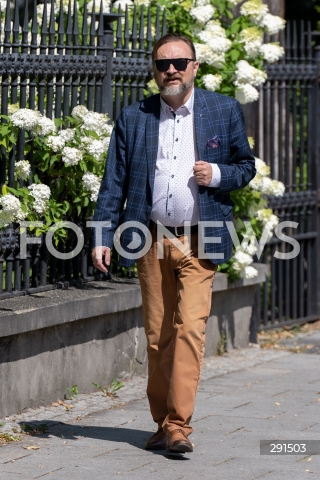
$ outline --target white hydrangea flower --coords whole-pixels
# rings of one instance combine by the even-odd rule
[[[109,13],[110,9],[110,2],[107,0],[102,0],[103,8],[103,13]],[[93,0],[91,0],[87,5],[88,12],[92,12],[93,10]],[[98,13],[100,12],[100,0],[98,3],[96,0],[95,5],[95,12]],[[121,0],[121,4],[125,4],[126,3],[125,0]],[[131,4],[133,3],[131,2],[130,2]],[[115,6],[115,4],[112,5]]]
[[[220,86],[222,82],[222,76],[219,74],[214,75],[212,74],[206,74],[201,77],[203,82],[206,89],[212,91],[216,91]]]
[[[36,111],[28,109],[19,109],[10,116],[11,119],[14,125],[20,128],[22,128],[28,131],[32,129],[37,125],[39,118],[41,115],[39,111]]]
[[[269,176],[270,174],[270,167],[262,160],[256,157],[255,158],[255,166],[257,173],[258,174],[262,176]]]
[[[56,132],[56,127],[54,121],[46,117],[42,116],[38,118],[37,124],[33,127],[32,131],[37,135],[41,135],[45,136]]]
[[[245,266],[250,265],[253,261],[253,260],[252,256],[244,252],[240,249],[238,249],[235,253],[234,257],[235,259],[240,265]]]
[[[241,277],[248,278],[253,278],[245,275],[251,275],[255,272],[252,272],[249,268],[249,272],[248,270],[245,270],[253,263],[253,259],[251,255],[247,253],[240,249],[238,249],[235,254],[234,257],[235,261],[233,264],[233,268],[236,273],[240,274]]]
[[[259,93],[257,89],[251,85],[249,84],[243,84],[238,86],[236,92],[235,97],[241,104],[245,104],[250,103],[256,101],[259,97]]]
[[[107,123],[105,123],[105,124],[101,126],[101,135],[104,135],[111,136],[113,129],[113,125],[111,125]]]
[[[276,180],[272,180],[272,183],[271,190],[270,194],[274,196],[283,196],[283,195],[285,192],[285,185],[281,182]]]
[[[222,26],[219,20],[212,20],[208,22],[205,27],[205,31],[209,32],[214,36],[226,37],[226,31]]]
[[[7,194],[0,197],[0,205],[2,206],[2,210],[0,210],[0,226],[3,227],[7,226],[13,222],[19,222],[24,220],[27,214],[27,213],[22,210],[20,200],[11,194]]]
[[[106,152],[104,143],[100,140],[95,140],[95,138],[92,142],[88,143],[87,148],[86,148],[88,153],[94,157],[96,161],[100,161],[102,160],[101,155]]]
[[[271,231],[277,226],[279,222],[279,218],[275,215],[273,214],[272,209],[261,209],[256,212],[256,218],[262,223],[264,227]]]
[[[23,180],[27,179],[30,175],[31,171],[31,166],[29,162],[30,161],[22,160],[15,163],[14,175],[16,180],[20,180],[19,179]]]
[[[197,7],[204,6],[210,4],[211,4],[211,0],[193,0],[193,6]]]
[[[279,31],[284,29],[285,27],[286,21],[280,17],[267,13],[262,19],[259,23],[260,26],[265,29],[266,32],[271,35],[277,34]]]
[[[266,14],[270,11],[269,10],[268,6],[262,3],[262,0],[248,0],[242,5],[240,9],[240,13],[243,15],[248,15],[252,21],[252,22],[257,23],[261,22]]]
[[[204,30],[198,35],[201,41],[202,41],[211,48],[213,52],[217,55],[219,55],[223,54],[229,50],[232,44],[231,40],[228,39],[224,37],[218,36],[213,36],[211,32],[209,31]]]
[[[71,128],[66,128],[68,129],[64,129],[59,132],[59,136],[66,142],[69,142],[73,140],[75,136],[75,130]]]
[[[261,30],[259,27],[253,26],[242,30],[240,33],[241,42],[245,43],[244,44],[244,48],[248,57],[252,58],[256,58],[260,53],[260,49],[262,45],[263,41],[263,35]]]
[[[51,191],[49,187],[47,185],[43,184],[33,184],[28,187],[29,188],[30,192],[34,199],[34,203],[33,207],[37,214],[43,214],[45,211],[47,207],[48,201],[51,195]]]
[[[245,60],[242,60],[237,63],[236,68],[237,68],[235,73],[236,77],[236,81],[234,82],[236,86],[240,86],[242,84],[249,84],[253,86],[259,86],[265,82],[267,78],[267,73],[252,66]]]
[[[79,149],[71,147],[65,146],[62,151],[62,160],[67,166],[76,165],[82,160],[83,156],[82,152]]]
[[[225,55],[223,54],[219,55],[215,54],[213,50],[207,45],[198,43],[194,43],[197,58],[200,63],[207,63],[207,64],[216,68],[221,68],[223,65],[225,61]]]
[[[55,152],[57,152],[61,150],[65,145],[65,140],[58,135],[59,136],[51,136],[51,135],[46,138],[46,142],[47,146],[53,150]]]
[[[195,20],[201,24],[205,24],[206,23],[211,19],[215,12],[214,6],[213,8],[211,4],[195,7],[190,10],[190,14]]]
[[[89,172],[87,172],[83,175],[82,180],[85,191],[86,189],[91,195],[90,197],[91,201],[96,202],[97,200],[101,182],[101,178]]]
[[[88,112],[88,110],[85,106],[81,105],[77,105],[79,106],[74,107],[71,114],[74,118],[80,117],[82,120]]]
[[[96,112],[88,112],[83,118],[83,125],[81,126],[82,130],[88,130],[96,132],[99,135],[107,134],[109,131],[110,127],[107,123],[109,119],[107,115],[98,113]]]
[[[128,5],[128,7],[132,7],[134,4],[132,0],[117,0],[117,1],[113,3],[113,7],[117,9],[119,8],[119,4],[121,6],[121,10],[124,11],[125,11],[126,5]],[[96,4],[99,9],[100,5],[98,4]]]
[[[277,61],[282,57],[283,57],[285,53],[284,48],[277,43],[269,43],[262,45],[260,48],[260,52],[268,63],[273,63]]]
[[[251,279],[256,277],[257,275],[258,277],[258,270],[252,266],[245,266],[240,273],[241,277],[247,279]]]
[[[14,113],[18,111],[20,108],[19,103],[14,103],[16,104],[12,104],[8,105],[8,116],[10,116]]]
[[[246,252],[247,253],[252,256],[257,252],[257,248],[255,244],[253,243],[251,243],[247,245],[245,250]]]
[[[258,220],[264,225],[269,221],[272,214],[272,209],[264,208],[257,210],[257,211],[255,215]]]
[[[142,5],[146,7],[148,7],[150,4],[150,0],[134,0],[134,2],[137,6],[141,6]]]
[[[104,150],[106,153],[108,149],[110,144],[111,137],[104,137],[103,139],[102,137],[102,142],[104,145]]]

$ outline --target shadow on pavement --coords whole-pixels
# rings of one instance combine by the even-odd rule
[[[74,425],[61,422],[51,421],[31,421],[26,422],[28,427],[32,427],[29,431],[29,435],[40,438],[52,438],[53,436],[61,438],[65,440],[78,440],[82,437],[96,439],[98,440],[129,444],[143,451],[146,440],[155,432],[124,428],[100,426],[80,425]],[[170,453],[163,450],[148,450],[148,453],[165,456],[167,458],[173,460],[190,460],[182,454],[176,453]],[[48,428],[46,432],[39,434],[33,434],[32,429],[38,432],[44,430],[45,426]],[[23,421],[18,424],[22,427],[25,423]]]

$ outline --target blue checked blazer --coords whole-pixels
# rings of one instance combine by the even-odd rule
[[[118,226],[129,221],[137,221],[148,227],[150,220],[158,144],[160,113],[160,95],[157,94],[124,108],[116,121],[111,138],[104,175],[102,181],[94,214],[93,221],[111,222],[109,227],[102,229],[102,243],[98,242],[96,232],[93,237],[93,247],[101,245],[112,248],[114,234]],[[212,262],[217,264],[226,262],[232,255],[232,241],[225,222],[232,220],[232,202],[229,195],[231,191],[244,188],[255,175],[255,162],[251,152],[244,126],[244,117],[239,102],[229,97],[195,87],[194,110],[195,139],[199,159],[218,164],[221,174],[221,183],[219,188],[199,186],[198,198],[201,221],[213,221],[224,222],[222,227],[205,227],[205,237],[220,237],[222,242],[217,238],[215,243],[205,243],[205,251],[223,258],[213,258]],[[133,233],[137,232],[144,238],[139,229],[132,227],[125,229],[121,237],[122,248],[130,253],[141,250],[143,242],[137,250],[131,250],[126,248],[133,239]],[[216,136],[220,139],[221,145],[216,148],[209,148],[206,142]],[[131,266],[136,261],[120,256],[120,266]]]

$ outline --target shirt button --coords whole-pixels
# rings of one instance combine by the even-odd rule
[[[176,138],[175,141],[178,141],[178,138]]]
[[[181,120],[177,120],[177,123],[181,122],[179,121]]]
[[[168,215],[169,216],[172,214],[169,212]]]
[[[172,157],[175,159],[176,159],[176,156]]]
[[[174,178],[174,175],[171,175],[171,178]]]
[[[171,195],[170,193],[169,198],[172,198],[172,194]]]

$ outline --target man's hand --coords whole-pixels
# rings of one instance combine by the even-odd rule
[[[94,267],[105,273],[109,272],[108,271],[106,267],[106,266],[110,265],[110,248],[102,246],[101,246],[94,248],[92,252],[92,258]]]
[[[212,168],[210,163],[201,160],[196,162],[195,161],[195,165],[193,169],[194,173],[195,179],[198,185],[209,186],[212,179]]]

